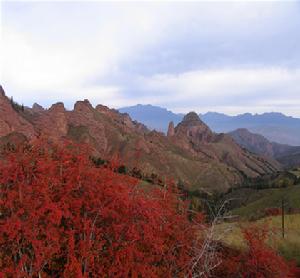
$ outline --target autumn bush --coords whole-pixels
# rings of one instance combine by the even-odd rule
[[[147,193],[139,189],[137,179],[124,175],[120,175],[111,169],[102,167],[95,167],[89,158],[87,149],[68,143],[61,147],[43,140],[39,140],[33,144],[11,149],[2,154],[0,165],[0,192],[1,196],[0,207],[0,270],[4,277],[95,277],[103,276],[108,277],[170,277],[187,275],[190,271],[189,264],[193,252],[192,245],[201,245],[196,228],[188,219],[186,205],[179,199],[175,188],[171,186],[166,189],[157,189]]]
[[[241,252],[227,248],[223,250],[221,255],[222,259],[222,262],[215,272],[216,276],[221,277],[235,277],[258,278],[278,278],[299,277],[300,272],[293,262],[287,262],[273,249],[267,245],[266,241],[269,235],[270,231],[267,227],[261,227],[254,225],[248,227],[243,229],[243,234],[247,247],[245,251]]]
[[[216,249],[207,236],[203,214],[192,214],[188,209],[188,204],[181,200],[179,192],[170,182],[167,186],[145,191],[139,188],[138,180],[130,176],[118,173],[112,164],[104,166],[97,165],[90,159],[88,147],[68,143],[54,144],[42,138],[33,143],[4,149],[0,157],[0,277],[163,277],[230,277],[288,277],[290,268],[286,262],[263,244],[263,240],[252,231],[245,232],[245,237],[249,245],[249,251],[241,254],[226,253],[222,248]]]

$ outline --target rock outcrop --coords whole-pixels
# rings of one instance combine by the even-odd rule
[[[175,135],[175,130],[173,121],[172,120],[169,124],[167,134],[168,137],[171,137]]]
[[[175,128],[175,142],[181,144],[181,146],[190,150],[196,150],[198,147],[210,142],[213,140],[214,135],[207,125],[201,121],[198,115],[194,112],[189,112],[183,119]]]
[[[68,129],[68,123],[67,112],[62,102],[57,102],[59,103],[54,104],[47,110],[41,110],[38,112],[31,111],[33,114],[33,122],[35,127],[39,134],[42,134],[48,136],[53,139],[59,139],[67,135]]]
[[[39,113],[44,111],[45,110],[42,106],[37,103],[34,103],[32,107],[32,112],[35,113]]]

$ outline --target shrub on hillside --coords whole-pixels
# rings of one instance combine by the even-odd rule
[[[169,187],[169,190],[159,189],[146,193],[137,187],[137,180],[131,177],[119,174],[113,169],[97,167],[90,161],[86,150],[74,145],[57,146],[41,140],[32,145],[25,145],[3,154],[4,158],[0,163],[0,221],[1,225],[0,236],[0,273],[6,277],[38,277],[94,277],[101,274],[110,277],[169,277],[180,276],[190,272],[189,266],[195,245],[201,247],[201,242],[198,238],[199,232],[188,220],[186,206],[179,198],[173,187]]]
[[[223,251],[221,255],[222,257],[222,263],[215,272],[217,277],[236,277],[259,278],[287,278],[298,277],[299,271],[293,263],[286,262],[276,251],[269,247],[266,243],[269,233],[268,229],[259,227],[253,225],[243,230],[243,235],[247,246],[247,250],[240,252],[228,248]]]
[[[119,173],[109,165],[96,166],[89,157],[89,150],[81,146],[67,143],[62,147],[41,139],[36,142],[8,149],[1,154],[0,171],[0,277],[209,277],[215,268],[215,277],[285,277],[290,269],[286,262],[263,244],[263,238],[254,231],[245,231],[245,237],[249,246],[249,251],[242,254],[225,253],[219,243],[213,243],[212,230],[204,225],[203,215],[191,213],[188,209],[188,204],[182,201],[175,187],[171,186],[146,191],[139,188],[138,182],[135,178]]]

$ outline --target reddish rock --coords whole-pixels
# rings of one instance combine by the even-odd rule
[[[19,110],[14,109],[10,99],[6,96],[4,91],[2,87],[0,85],[0,137],[5,136],[12,132],[19,132],[23,134],[28,138],[30,139],[34,138],[35,134],[36,134],[33,125],[27,120],[22,116],[22,111],[17,111]]]
[[[173,121],[172,120],[169,124],[167,134],[168,137],[171,137],[175,135],[175,130]]]

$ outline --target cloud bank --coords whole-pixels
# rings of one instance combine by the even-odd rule
[[[200,112],[215,111],[233,114],[248,112],[259,112],[277,111],[300,117],[300,53],[298,49],[300,42],[300,2],[250,2],[155,3],[55,2],[1,2],[1,83],[9,95],[13,95],[16,100],[27,105],[37,102],[47,106],[56,101],[64,101],[70,109],[76,99],[89,98],[93,104],[100,103],[114,107],[120,107],[139,103],[160,105],[178,112],[186,112],[193,110]]]

